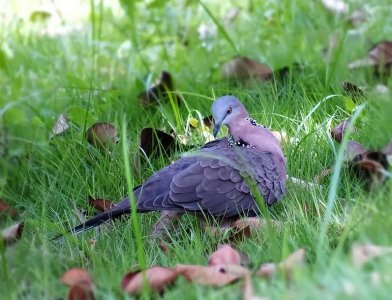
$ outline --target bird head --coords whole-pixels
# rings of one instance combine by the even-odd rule
[[[214,101],[212,105],[211,109],[215,124],[213,132],[214,137],[216,137],[218,133],[221,126],[224,125],[228,126],[233,123],[234,124],[236,120],[243,117],[244,118],[248,116],[248,114],[245,108],[241,102],[237,98],[233,96],[222,96]]]

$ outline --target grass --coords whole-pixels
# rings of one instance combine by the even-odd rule
[[[257,121],[298,139],[298,143],[284,145],[289,175],[309,181],[323,169],[335,163],[340,147],[329,139],[329,128],[352,114],[340,86],[344,80],[369,87],[368,102],[358,119],[359,130],[351,136],[369,148],[380,148],[391,139],[391,92],[385,95],[375,92],[376,81],[370,70],[360,69],[354,72],[347,69],[347,63],[365,56],[372,43],[392,37],[391,9],[386,1],[352,1],[351,10],[367,5],[373,13],[356,32],[346,24],[345,17],[332,15],[317,1],[279,1],[235,1],[231,3],[186,1],[134,3],[133,7],[99,1],[78,4],[81,12],[91,12],[87,15],[64,14],[65,28],[78,28],[62,34],[52,34],[57,27],[51,23],[23,21],[11,15],[21,13],[21,4],[15,0],[0,28],[0,79],[2,90],[0,97],[0,196],[22,212],[25,228],[22,240],[1,255],[0,287],[3,299],[53,299],[65,297],[67,289],[57,280],[69,267],[84,267],[92,273],[98,299],[130,298],[121,292],[120,281],[125,272],[139,265],[205,264],[209,255],[222,240],[207,235],[192,217],[184,216],[179,232],[173,233],[169,254],[164,254],[150,236],[150,229],[159,215],[152,213],[117,222],[108,228],[56,242],[49,240],[57,233],[79,223],[74,208],[88,209],[86,201],[88,195],[116,200],[126,196],[131,188],[179,156],[180,152],[157,159],[143,166],[141,172],[131,172],[126,160],[137,154],[138,134],[143,127],[165,128],[184,135],[187,116],[208,115],[213,98],[230,93],[239,97]],[[285,225],[271,234],[264,230],[238,244],[238,248],[250,256],[252,268],[257,268],[261,263],[280,260],[299,247],[306,248],[308,262],[289,285],[279,276],[270,282],[254,279],[256,294],[272,299],[325,298],[389,299],[391,291],[392,256],[385,256],[359,270],[350,264],[350,248],[355,243],[391,244],[391,182],[371,193],[364,191],[356,180],[344,171],[330,186],[328,179],[321,190],[306,189],[289,183],[285,199],[270,210],[271,216]],[[303,65],[303,72],[293,71],[284,84],[276,82],[233,85],[219,79],[219,66],[238,52],[264,62],[276,69],[297,61]],[[174,115],[172,104],[146,109],[138,105],[137,96],[162,70],[170,70],[186,103]],[[165,293],[164,298],[214,299],[218,298],[237,299],[241,297],[241,283],[217,289],[196,286],[181,279]],[[109,156],[89,146],[85,140],[85,129],[97,121],[113,122],[122,134],[120,142]],[[58,115],[66,111],[73,122],[69,134],[49,140],[48,135]],[[326,60],[322,52],[332,34],[338,37],[339,45]],[[203,41],[199,39],[197,29],[201,22],[214,29],[214,34]],[[230,6],[241,7],[240,15],[230,24],[224,18]],[[381,285],[371,284],[375,271],[381,275]],[[382,83],[392,88],[392,78],[383,78]],[[4,218],[0,223],[4,227],[15,222]],[[87,243],[94,235],[98,239],[94,247]],[[192,135],[202,145],[202,136]],[[324,224],[325,217],[330,212],[330,220]]]

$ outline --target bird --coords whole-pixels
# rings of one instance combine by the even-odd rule
[[[145,213],[159,210],[163,214],[154,228],[158,231],[164,229],[173,217],[185,213],[193,213],[199,215],[208,215],[218,218],[238,218],[242,216],[255,216],[261,213],[260,205],[256,200],[256,192],[263,197],[266,204],[270,207],[285,195],[286,173],[286,161],[280,143],[268,128],[259,124],[250,117],[245,107],[237,97],[227,95],[214,100],[211,109],[214,120],[213,136],[216,138],[222,126],[226,126],[228,130],[227,136],[207,143],[198,150],[182,156],[178,160],[155,173],[142,184],[133,189],[133,196],[136,202],[137,213]],[[130,198],[125,198],[108,211],[98,214],[86,222],[70,230],[73,235],[98,226],[108,221],[116,219],[131,212]]]

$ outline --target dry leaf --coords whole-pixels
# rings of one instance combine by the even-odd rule
[[[356,86],[355,84],[346,81],[342,83],[342,87],[348,97],[349,96],[355,102],[357,102],[365,98],[365,95],[362,89]]]
[[[140,148],[145,154],[148,158],[152,157],[156,157],[163,153],[170,155],[171,152],[177,148],[177,144],[174,137],[164,132],[157,129],[151,128],[143,128],[140,135]]]
[[[88,142],[101,150],[108,149],[110,150],[117,142],[118,140],[117,135],[117,131],[114,125],[107,123],[97,123],[93,125],[87,130],[87,132],[86,137]]]
[[[348,12],[348,5],[344,2],[340,0],[322,0],[322,2],[325,8],[331,12],[339,14],[343,14]]]
[[[245,82],[251,79],[257,79],[261,81],[266,81],[272,78],[272,70],[267,66],[249,58],[240,56],[236,56],[231,60],[222,65],[221,70],[221,74],[223,78],[228,79],[233,79]]]
[[[23,232],[24,224],[25,223],[18,223],[20,224],[15,224],[3,230],[2,229],[2,233],[1,237],[5,245],[11,245],[21,238]]]
[[[70,287],[67,298],[69,300],[94,300],[95,298],[93,291],[93,289],[91,285],[84,283],[79,283]]]
[[[275,275],[277,267],[276,264],[272,263],[265,263],[261,265],[257,273],[256,274],[261,277],[264,278],[269,279],[273,277]]]
[[[218,246],[218,250],[213,253],[210,257],[208,261],[208,265],[212,266],[213,265],[230,264],[237,265],[241,265],[241,257],[239,253],[239,252],[234,249],[229,245],[225,244],[226,245],[220,245]]]
[[[344,121],[331,130],[331,136],[339,143],[341,143],[342,140],[345,132],[346,131],[348,126],[349,126],[350,121],[349,119],[345,119]]]
[[[186,278],[188,281],[202,285],[215,286],[222,286],[236,281],[241,278],[250,274],[250,270],[238,265],[223,264],[219,265],[206,266],[190,265],[176,265],[175,269],[178,274]]]
[[[171,284],[178,276],[177,271],[171,268],[159,267],[152,267],[144,271],[129,272],[125,275],[122,280],[121,287],[124,292],[131,294],[138,294],[143,290],[144,286],[144,279],[146,282],[153,291],[160,293],[164,291],[165,287]]]
[[[279,268],[283,270],[287,279],[291,277],[292,270],[297,267],[301,266],[304,264],[306,252],[303,248],[302,248],[298,250],[289,255],[288,257],[279,264]]]
[[[352,264],[355,266],[360,267],[367,263],[375,258],[386,255],[392,253],[392,247],[388,247],[375,245],[371,244],[366,244],[364,245],[353,245],[351,250],[351,254]]]
[[[89,197],[88,200],[88,204],[92,207],[93,207],[99,211],[102,212],[109,210],[115,206],[115,205],[112,201],[103,199],[94,199],[91,197]]]
[[[54,126],[50,135],[50,138],[54,136],[63,134],[65,132],[70,128],[69,121],[66,115],[64,114],[60,114]]]
[[[381,75],[385,73],[389,73],[390,70],[392,65],[392,41],[384,41],[377,43],[369,52],[369,58],[374,62],[376,67],[375,70],[375,75]]]
[[[358,157],[366,152],[366,148],[362,145],[359,143],[355,141],[349,140],[346,147],[345,152],[345,161],[351,161],[355,158]]]
[[[384,74],[388,74],[392,66],[392,41],[382,41],[373,46],[370,50],[367,57],[350,63],[348,67],[351,69],[360,67],[369,66],[374,66],[375,70],[374,71],[375,75],[378,76]]]
[[[253,231],[255,231],[259,230],[262,224],[260,218],[256,217],[250,217],[246,218],[242,218],[237,220],[231,224],[231,227],[234,228],[234,236],[239,239],[241,239],[245,237],[247,238],[251,236]]]
[[[389,167],[389,163],[386,155],[379,151],[369,151],[358,155],[351,161],[349,166],[355,173],[365,183],[365,187],[369,190],[374,188],[383,184],[386,179],[386,171]]]
[[[170,93],[174,92],[174,85],[172,77],[170,73],[166,71],[162,71],[159,77],[154,84],[146,91],[138,95],[138,99],[143,106],[148,106],[157,103],[161,100],[169,100],[172,96],[176,101],[179,106],[182,100],[176,95],[169,96]]]
[[[273,277],[275,273],[279,270],[283,271],[284,275],[285,275],[286,279],[290,279],[292,274],[292,270],[303,265],[304,263],[306,253],[304,249],[302,248],[291,254],[284,260],[278,264],[271,263],[267,263],[262,265],[259,270],[256,274],[261,277],[269,279],[269,278]]]
[[[160,249],[161,249],[163,253],[167,254],[170,253],[170,250],[167,243],[165,241],[161,240],[159,243],[159,245],[158,245]]]
[[[0,215],[7,215],[14,218],[15,217],[18,215],[18,212],[4,201],[5,200],[0,199]]]
[[[76,268],[72,268],[65,272],[60,279],[61,283],[62,283],[70,287],[68,294],[68,300],[93,300],[95,299],[93,291],[93,285],[91,277],[87,271],[83,269]]]
[[[92,286],[92,279],[90,275],[86,270],[78,268],[72,268],[70,269],[64,273],[60,279],[61,283],[71,287],[72,286],[79,284],[86,284]]]

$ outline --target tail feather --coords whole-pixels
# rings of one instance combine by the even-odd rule
[[[125,214],[130,214],[130,206],[128,198],[125,198],[119,203],[109,211],[103,212],[96,215],[91,219],[82,224],[79,225],[68,231],[68,233],[75,235],[82,232],[92,229],[110,220],[114,220],[120,217]],[[55,240],[63,236],[62,233],[51,240]]]

